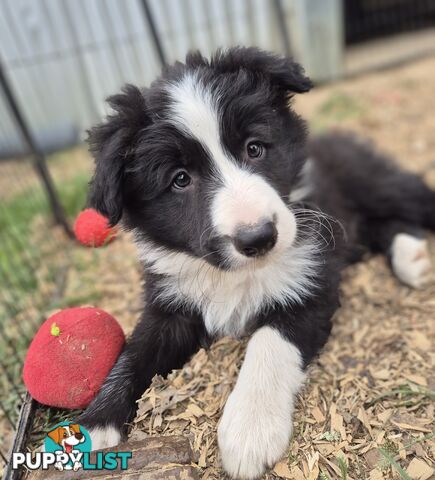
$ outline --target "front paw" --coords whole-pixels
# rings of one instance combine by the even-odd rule
[[[218,441],[224,470],[232,477],[247,480],[257,479],[262,476],[268,468],[272,467],[282,458],[288,447],[292,430],[292,408],[287,404],[280,407],[256,401],[255,395],[249,400],[235,391],[230,396],[225,407],[218,429]]]
[[[98,450],[116,446],[120,443],[122,436],[120,430],[115,427],[111,425],[106,425],[102,426],[96,426],[87,428],[91,438],[92,450]]]
[[[81,467],[82,469],[82,464],[79,462],[75,462],[73,466],[73,470],[76,471],[78,471]]]

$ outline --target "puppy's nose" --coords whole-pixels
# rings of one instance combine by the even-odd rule
[[[83,434],[80,432],[76,433],[75,434],[75,438],[79,440],[81,440],[83,438]]]
[[[272,249],[276,244],[278,233],[274,222],[270,221],[266,221],[252,226],[244,226],[239,228],[236,234],[233,238],[233,242],[235,247],[239,252],[248,257],[256,257],[264,255]]]

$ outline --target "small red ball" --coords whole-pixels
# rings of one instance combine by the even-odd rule
[[[77,240],[84,245],[90,247],[100,247],[112,241],[115,237],[118,229],[109,225],[108,219],[93,209],[89,208],[82,211],[76,218],[73,229]]]
[[[118,322],[110,315],[101,309],[89,307],[78,307],[63,310],[49,317],[42,325],[33,340],[28,350],[24,366],[23,375],[24,382],[31,396],[39,402],[50,406],[62,408],[85,408],[94,398],[117,359],[125,342],[125,336]]]

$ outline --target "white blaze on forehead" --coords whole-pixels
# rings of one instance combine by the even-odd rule
[[[201,82],[195,74],[186,74],[179,83],[169,84],[168,91],[172,99],[171,108],[171,118],[168,120],[173,123],[177,128],[189,136],[197,140],[206,148],[217,168],[219,173],[223,173],[225,169],[233,167],[231,162],[224,151],[222,147],[220,136],[218,105],[216,94]]]

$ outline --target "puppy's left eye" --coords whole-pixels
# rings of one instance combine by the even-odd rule
[[[173,179],[172,184],[173,188],[180,190],[185,188],[191,184],[191,178],[186,171],[179,171]]]
[[[257,159],[262,157],[264,153],[264,147],[262,143],[255,141],[253,141],[248,143],[246,147],[247,153],[250,158],[254,158]]]

